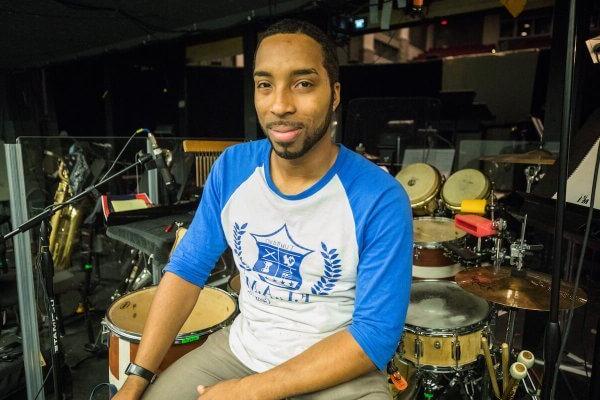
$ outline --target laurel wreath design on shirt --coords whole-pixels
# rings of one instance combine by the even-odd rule
[[[311,288],[311,292],[315,295],[328,295],[335,285],[341,276],[341,269],[342,271],[341,261],[337,253],[337,249],[328,249],[325,243],[321,242],[322,251],[321,252],[324,262],[324,273],[318,282]]]
[[[234,223],[233,231],[234,243],[234,247],[233,251],[238,258],[240,263],[240,266],[244,269],[249,271],[251,269],[244,261],[242,257],[241,241],[242,237],[246,232],[247,223],[242,224],[241,227],[238,223]]]

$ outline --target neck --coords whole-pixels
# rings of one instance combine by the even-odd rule
[[[325,175],[335,162],[339,149],[332,141],[330,135],[326,134],[308,153],[299,158],[290,160],[279,157],[275,152],[271,151],[270,159],[271,165],[271,176],[274,183],[281,192],[287,195],[295,195],[307,189]]]

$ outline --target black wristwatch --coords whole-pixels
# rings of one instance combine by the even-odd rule
[[[156,380],[157,375],[153,373],[153,372],[142,367],[136,364],[130,362],[125,371],[126,376],[127,375],[136,375],[141,377],[145,379],[151,384]]]

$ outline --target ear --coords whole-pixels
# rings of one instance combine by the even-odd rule
[[[332,104],[333,106],[333,111],[334,111],[338,108],[340,101],[340,96],[341,84],[338,82],[336,82],[333,87],[333,100]]]

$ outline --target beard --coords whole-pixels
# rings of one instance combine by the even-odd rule
[[[305,131],[305,136],[300,150],[293,151],[289,148],[296,143],[282,144],[277,142],[277,147],[269,135],[268,136],[268,131],[271,126],[282,125],[292,126],[296,128],[301,128],[306,129],[305,125],[283,120],[269,123],[265,126],[261,126],[272,147],[273,151],[281,158],[289,160],[297,159],[303,156],[307,153],[326,135],[329,130],[330,125],[333,118],[333,98],[328,107],[324,121],[314,129],[309,131]]]

